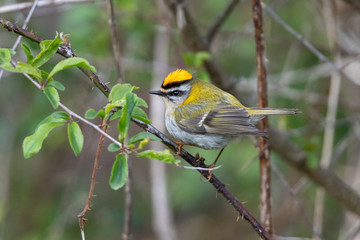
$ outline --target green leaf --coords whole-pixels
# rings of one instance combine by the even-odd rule
[[[131,118],[131,115],[136,103],[136,95],[133,93],[130,92],[126,94],[125,103],[125,104],[122,111],[123,112],[118,123],[119,137],[120,142],[122,142],[126,137],[127,136]]]
[[[59,91],[63,91],[65,90],[65,86],[61,83],[58,81],[51,81],[49,82],[48,82],[47,86],[52,86],[59,90]]]
[[[70,119],[69,115],[65,112],[60,111],[56,111],[44,119],[38,124],[37,129],[40,125],[51,122],[63,123],[70,120]]]
[[[148,119],[147,115],[144,110],[138,107],[135,107],[132,113],[131,117],[134,118],[138,119],[144,122],[145,123],[149,124],[152,122]]]
[[[109,183],[112,189],[117,190],[124,186],[125,182],[126,183],[128,176],[128,166],[126,158],[124,154],[117,154],[116,157],[116,159],[114,163],[111,171],[111,175],[109,181]]]
[[[54,109],[56,109],[58,107],[60,99],[58,92],[54,87],[50,86],[47,86],[44,88],[44,92],[46,96],[50,102]]]
[[[42,146],[43,140],[47,137],[51,130],[53,130],[55,127],[63,125],[66,121],[67,120],[55,118],[51,115],[50,116],[44,119],[39,125],[35,131],[32,135],[25,138],[23,142],[23,148],[24,158],[28,158],[35,154],[39,152]],[[53,120],[55,121],[50,121]]]
[[[140,106],[139,107],[141,106],[147,108],[148,108],[148,104],[145,102],[146,101],[141,98],[139,96],[137,99],[136,106]]]
[[[111,152],[117,152],[121,150],[121,148],[118,144],[114,143],[111,143],[108,147],[108,151]]]
[[[9,63],[5,63],[0,65],[0,67],[8,71],[12,72],[21,73],[25,73],[37,78],[37,79],[42,80],[41,70],[37,69],[28,63],[18,62],[18,64],[16,68],[15,68]]]
[[[27,58],[27,63],[31,64],[33,59],[33,57],[30,49],[26,44],[22,43],[21,46]]]
[[[122,113],[122,110],[124,109],[120,109],[118,110],[111,116],[110,121],[111,121],[120,117],[121,117]]]
[[[0,64],[9,63],[11,60],[11,52],[12,51],[9,51],[13,49],[5,48],[0,48]]]
[[[76,122],[73,121],[69,123],[67,127],[68,137],[70,145],[74,152],[77,157],[80,153],[83,147],[84,138],[81,130],[79,126]]]
[[[204,51],[200,51],[195,54],[194,65],[196,67],[201,67],[203,64],[205,60],[210,60],[211,58],[211,56],[209,52]]]
[[[58,72],[71,67],[82,67],[91,69],[94,72],[96,72],[96,69],[91,65],[90,65],[88,61],[82,58],[78,57],[73,57],[61,61],[57,63],[53,69],[51,71],[48,77],[48,79]]]
[[[173,155],[172,155],[168,149],[165,149],[162,151],[148,150],[141,152],[136,156],[140,157],[144,157],[146,158],[158,160],[166,163],[179,164],[180,162],[180,160],[176,160]]]
[[[146,138],[149,138],[150,140],[157,141],[161,141],[161,139],[154,135],[148,132],[141,132],[137,134],[130,138],[127,142],[127,144],[131,144],[142,141],[143,140]]]
[[[40,46],[41,50],[39,54],[33,59],[32,64],[33,66],[37,68],[41,66],[52,58],[55,53],[57,52],[58,48],[63,41],[56,36],[54,40],[45,40],[41,42],[40,41]]]
[[[134,90],[138,89],[138,88],[127,83],[128,84],[118,84],[113,87],[110,92],[108,100],[113,103],[115,104],[116,102],[116,106],[122,106],[122,105],[125,100],[126,94],[133,91]]]
[[[85,118],[89,119],[93,119],[96,118],[97,114],[96,110],[94,109],[88,109],[85,114]]]

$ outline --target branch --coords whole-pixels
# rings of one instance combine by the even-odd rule
[[[205,38],[206,43],[209,45],[210,45],[212,41],[216,34],[224,23],[226,19],[230,16],[231,13],[234,9],[237,4],[238,4],[239,0],[232,0],[225,10],[224,11],[217,19],[214,24],[209,30]]]
[[[90,188],[88,196],[88,200],[82,212],[78,214],[79,222],[80,227],[83,238],[84,239],[85,239],[84,228],[84,222],[85,224],[87,220],[85,217],[86,213],[90,210],[91,210],[90,206],[93,195],[95,183],[96,175],[97,169],[98,171],[99,159],[104,139],[104,134],[101,134],[100,137],[98,145],[94,162],[93,171],[92,175]],[[101,125],[102,131],[106,132],[107,128],[107,122],[105,117],[102,121]]]
[[[113,4],[112,0],[108,0],[106,1],[109,15],[109,22],[111,31],[112,43],[113,50],[114,56],[115,66],[118,76],[118,82],[121,83],[123,82],[123,74],[121,66],[120,57],[120,47],[118,35],[116,29],[116,25],[114,13]]]
[[[256,49],[257,71],[257,83],[258,103],[258,107],[263,108],[268,107],[267,82],[265,59],[265,48],[263,26],[261,2],[260,0],[252,0],[252,5],[253,19],[255,34]],[[260,171],[260,220],[270,234],[272,234],[271,207],[271,175],[270,152],[268,141],[266,138],[260,137],[258,151],[259,151]],[[269,126],[268,118],[266,117],[259,121],[259,129],[264,132],[268,132]]]
[[[253,228],[258,234],[262,239],[269,239],[271,238],[267,231],[260,224],[247,210],[240,202],[226,187],[222,182],[215,177],[215,175],[210,173],[209,170],[205,170],[197,169],[201,175],[210,180],[209,181],[221,195],[229,201],[242,218],[248,221]],[[163,143],[175,152],[179,151],[177,150],[178,146],[166,136],[151,125],[143,122],[137,119],[132,118],[132,121],[138,125],[146,131],[151,133],[155,135],[161,139]],[[204,162],[193,156],[182,148],[179,154],[180,158],[181,157],[191,165],[194,167],[201,167],[199,168],[208,169]],[[61,107],[70,114],[92,126],[95,126],[91,122],[87,121],[64,106],[63,104],[59,103],[60,108]],[[23,36],[31,36],[31,39],[42,39],[34,34],[30,33],[23,29],[20,31],[17,31],[22,32]],[[103,133],[107,138],[121,146],[121,144],[103,131],[97,128],[97,131]],[[109,90],[105,85],[101,85],[96,85],[98,88],[105,87],[101,90],[107,97]],[[10,23],[2,18],[0,18],[0,23],[7,22],[7,26]],[[70,47],[67,44],[66,49],[70,51],[70,55],[73,53]],[[32,80],[35,85],[39,87],[37,83],[33,80]],[[62,52],[58,50],[58,53],[64,56]],[[16,26],[15,24],[11,23],[12,26]],[[91,74],[95,75],[97,79],[97,76],[93,73]],[[27,74],[23,74],[28,76],[31,79]],[[93,78],[88,77],[92,80]]]

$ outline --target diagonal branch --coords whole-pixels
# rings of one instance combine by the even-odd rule
[[[238,4],[239,0],[232,0],[225,10],[224,11],[216,20],[214,24],[209,30],[205,38],[205,42],[206,41],[208,45],[210,45],[215,36],[221,27],[224,23],[226,19],[230,16],[231,13],[234,9],[237,4]]]

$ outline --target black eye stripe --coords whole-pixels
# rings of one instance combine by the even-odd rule
[[[166,95],[171,96],[179,96],[183,95],[184,92],[179,90],[175,90],[168,92],[168,94]]]

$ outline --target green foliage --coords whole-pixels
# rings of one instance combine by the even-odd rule
[[[180,160],[176,160],[169,150],[167,149],[165,149],[162,151],[148,150],[141,152],[136,156],[140,157],[144,157],[146,158],[158,160],[162,162],[174,164],[179,164],[180,162]]]
[[[91,65],[90,65],[88,61],[82,58],[76,57],[72,57],[74,58],[69,58],[61,61],[57,63],[53,69],[52,69],[47,78],[48,79],[52,77],[55,74],[65,69],[72,67],[83,67],[88,68],[94,72],[96,72],[96,69]]]
[[[33,60],[31,64],[35,67],[38,68],[40,67],[51,59],[56,52],[57,52],[58,48],[63,41],[63,40],[58,38],[58,35],[56,35],[54,40],[45,40],[41,42],[40,43],[40,47],[41,51],[40,52]]]
[[[98,116],[102,119],[104,118],[105,114],[104,110],[102,109],[101,109],[98,111],[97,111],[94,109],[88,109],[85,114],[85,118],[89,119],[93,119],[97,117]]]
[[[116,143],[111,143],[110,145],[109,143],[108,150],[110,152],[117,152],[121,150],[121,147]]]
[[[131,137],[127,142],[127,144],[131,144],[139,142],[147,138],[148,138],[153,141],[161,141],[161,139],[152,134],[148,132],[141,132]]]
[[[55,87],[51,86],[46,86],[44,89],[44,91],[45,95],[50,102],[53,108],[56,109],[58,108],[59,103],[60,99],[59,94]]]
[[[11,61],[11,57],[16,53],[11,49],[7,48],[1,48],[0,51],[0,64],[7,63],[8,63]]]
[[[21,46],[27,58],[27,63],[31,64],[34,58],[33,57],[30,49],[26,44],[22,43]]]
[[[67,127],[68,137],[70,145],[74,152],[77,157],[80,153],[83,147],[84,138],[81,130],[79,126],[76,122],[73,121],[69,123]]]
[[[117,190],[124,186],[128,177],[128,166],[126,158],[124,154],[117,154],[116,157],[116,159],[114,163],[111,171],[111,175],[109,181],[109,183],[112,189]]]
[[[41,121],[35,131],[32,135],[25,138],[23,142],[23,148],[24,158],[28,158],[37,153],[41,150],[42,144],[45,139],[48,135],[55,127],[63,125],[68,121],[69,117],[66,113],[60,112],[55,112]]]

